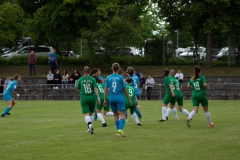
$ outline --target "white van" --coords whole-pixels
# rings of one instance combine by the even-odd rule
[[[179,58],[187,59],[191,59],[195,58],[193,56],[193,52],[195,49],[195,47],[189,47],[187,48],[186,49],[186,50],[182,52],[179,56]],[[198,50],[197,51],[200,57],[200,60],[203,60],[201,61],[205,60],[206,56],[206,48],[204,47],[198,47]]]
[[[21,48],[15,52],[11,52],[6,54],[4,54],[0,57],[5,58],[11,58],[12,56],[27,55],[28,55],[29,51],[32,52],[30,51],[34,51],[35,55],[38,56],[48,56],[51,51],[52,51],[52,47],[48,46],[40,45],[36,47],[33,45],[29,46],[29,48],[28,50],[28,46],[25,46]]]

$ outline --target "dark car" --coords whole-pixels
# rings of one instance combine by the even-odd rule
[[[211,53],[212,61],[217,61],[218,57],[217,59],[217,56],[219,53],[221,49],[212,49],[212,55]]]
[[[129,48],[116,48],[113,53],[117,55],[122,55],[120,56],[129,55],[134,56],[134,53],[133,49]]]
[[[69,57],[73,57],[73,51],[61,51],[62,56]]]

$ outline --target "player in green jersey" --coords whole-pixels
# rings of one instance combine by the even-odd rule
[[[92,117],[92,113],[94,112],[95,106],[95,93],[96,95],[98,100],[98,104],[100,104],[100,99],[98,91],[97,86],[96,80],[91,76],[89,76],[91,71],[89,67],[87,66],[86,65],[83,69],[83,74],[85,75],[78,79],[77,89],[80,94],[81,101],[82,113],[85,117],[85,121],[88,126],[88,132],[92,134],[93,134],[93,127],[92,122],[93,118]]]
[[[104,115],[107,116],[113,116],[113,112],[109,112],[110,109],[109,104],[108,102],[107,105],[108,106],[104,106],[103,104],[104,100],[104,86],[103,81],[102,81],[99,79],[97,74],[93,74],[92,76],[94,77],[97,83],[97,86],[98,90],[101,103],[99,104],[96,103],[96,110],[95,108],[97,115],[98,119],[102,122],[102,127],[106,127],[107,125],[107,124],[104,119],[102,113],[101,115],[101,111],[104,107]]]
[[[175,70],[171,69],[169,75],[173,77],[174,80],[173,83],[174,92],[176,96],[174,104],[172,104],[170,103],[166,111],[166,117],[168,117],[172,109],[172,111],[176,120],[179,120],[177,111],[175,107],[174,106],[176,101],[178,103],[178,107],[179,111],[187,115],[189,115],[189,114],[188,110],[184,109],[183,106],[183,94],[181,90],[182,88],[181,84],[178,79],[174,77],[174,71]]]
[[[142,126],[142,125],[139,121],[135,113],[133,112],[137,109],[140,110],[140,107],[138,99],[136,95],[135,90],[132,86],[132,78],[128,77],[126,78],[125,79],[126,85],[126,89],[132,102],[132,105],[130,105],[130,104],[127,97],[125,96],[127,95],[124,95],[124,99],[126,110],[127,113],[127,109],[130,109],[130,113],[132,117],[138,126]]]
[[[173,85],[174,80],[172,76],[169,75],[169,70],[167,67],[164,71],[164,81],[165,89],[166,93],[163,100],[162,109],[162,118],[158,121],[161,122],[168,120],[168,117],[166,117],[166,107],[169,103],[173,104],[175,101],[175,94],[173,90],[174,90]]]
[[[210,114],[208,110],[208,99],[207,99],[205,90],[207,89],[207,85],[205,76],[201,75],[200,72],[201,70],[199,66],[197,65],[194,66],[194,71],[195,75],[192,77],[188,83],[188,88],[192,88],[192,96],[193,110],[189,115],[189,116],[186,121],[187,123],[187,125],[190,129],[190,121],[198,111],[200,102],[202,106],[205,113],[206,118],[209,126],[210,128],[214,126],[214,123],[211,122],[211,118]]]

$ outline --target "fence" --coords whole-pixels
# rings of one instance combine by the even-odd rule
[[[74,83],[73,85],[67,84],[64,85],[60,84],[33,84],[31,85],[20,85],[18,86],[16,92],[21,95],[19,96],[21,97],[15,97],[14,95],[14,99],[19,100],[79,100],[80,98],[79,94],[75,88],[76,86]],[[207,96],[209,100],[240,100],[240,83],[209,83],[208,85],[208,89],[206,92],[206,96]],[[163,84],[155,84],[152,91],[151,99],[154,100],[162,100],[166,92],[165,93],[165,88]],[[182,90],[184,97],[185,101],[191,99],[191,89],[187,89],[187,85],[186,83],[182,85]],[[147,96],[147,91],[146,91],[143,86],[142,91],[141,98],[142,100],[146,100]],[[58,87],[58,89],[53,89],[54,85]],[[3,99],[2,95],[0,95],[0,99]]]

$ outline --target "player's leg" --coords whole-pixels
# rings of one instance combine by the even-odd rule
[[[92,121],[90,115],[91,117],[90,112],[90,107],[88,101],[89,100],[84,97],[81,97],[81,104],[82,110],[82,114],[84,114],[85,121],[88,127],[88,132],[92,134],[93,134],[93,128]]]
[[[190,112],[188,117],[186,121],[187,123],[187,125],[190,129],[190,122],[191,120],[198,111],[199,106],[199,102],[197,98],[193,96],[192,99],[193,107],[193,111]]]
[[[109,104],[113,113],[114,113],[114,118],[116,129],[119,130],[119,114],[117,106],[114,100],[115,100],[114,96],[115,98],[115,95],[111,95],[110,97],[109,95]]]
[[[204,113],[205,111],[205,116],[207,120],[208,124],[210,128],[214,126],[214,124],[211,120],[211,116],[209,111],[208,108],[208,101],[206,97],[203,97],[202,101],[201,99],[201,104],[203,107]]]
[[[12,97],[9,95],[4,95],[4,99],[7,103],[7,106],[1,116],[1,117],[5,117],[6,114],[11,110],[12,104]]]
[[[126,136],[124,132],[123,131],[125,124],[125,111],[126,109],[123,95],[118,95],[115,100],[117,103],[117,107],[120,114],[119,124],[119,128],[118,133],[119,133],[124,137]]]
[[[162,109],[162,118],[158,121],[161,122],[166,121],[166,112],[167,108],[166,107],[168,103],[169,105],[170,99],[171,101],[170,96],[165,95],[163,100]]]
[[[130,109],[130,113],[132,117],[138,126],[142,126],[142,125],[139,121],[136,114],[134,113],[135,109],[136,108],[131,106]]]
[[[7,114],[7,115],[11,115],[9,112],[10,112],[16,103],[15,102],[13,98],[12,101],[12,106],[9,111]]]
[[[142,120],[143,122],[143,120],[140,110],[138,110],[135,106],[135,112],[139,118],[141,122]],[[136,95],[137,99],[140,100],[140,95]]]

